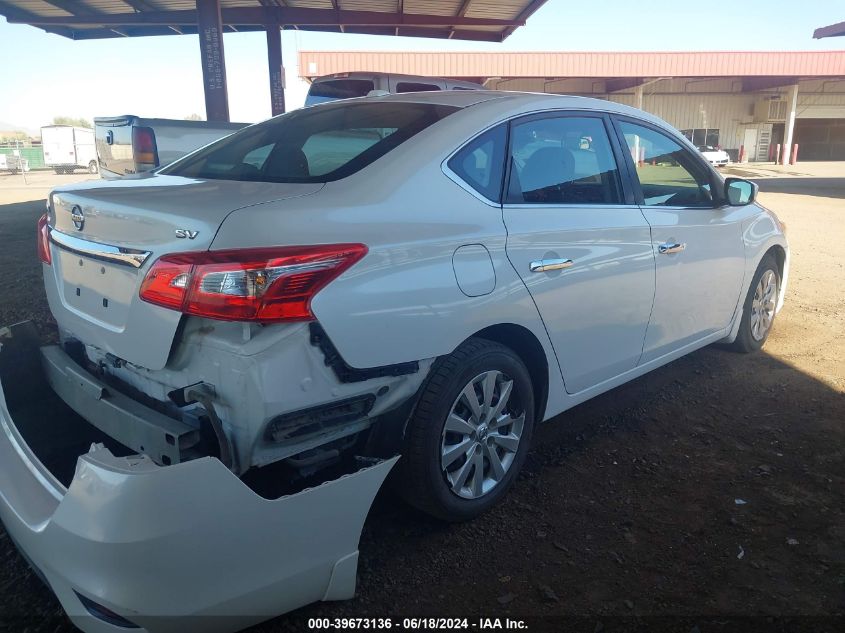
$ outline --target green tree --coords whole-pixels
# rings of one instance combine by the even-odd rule
[[[26,132],[20,131],[0,131],[0,143],[6,143],[18,141],[28,141],[30,136]]]
[[[53,125],[67,125],[86,128],[93,128],[93,125],[86,118],[77,118],[65,116],[55,116],[53,119]]]

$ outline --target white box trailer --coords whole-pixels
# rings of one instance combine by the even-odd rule
[[[64,125],[52,125],[41,127],[41,134],[45,165],[52,168],[58,174],[72,173],[77,169],[84,169],[95,175],[98,171],[98,166],[93,129]]]

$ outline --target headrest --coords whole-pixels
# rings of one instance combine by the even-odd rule
[[[535,191],[571,181],[574,176],[574,158],[570,151],[561,147],[546,147],[537,150],[529,157],[520,175],[520,183],[523,192]]]
[[[272,152],[265,167],[266,173],[276,176],[286,178],[301,178],[310,176],[309,165],[305,153],[300,149],[288,149],[284,151],[276,151]]]

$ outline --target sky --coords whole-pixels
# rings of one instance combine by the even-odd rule
[[[502,44],[415,38],[285,31],[283,37],[287,109],[302,106],[308,85],[298,77],[297,52],[301,50],[476,51],[594,51],[845,50],[845,38],[812,39],[813,29],[845,20],[845,5],[839,0],[740,0],[731,2],[675,0],[550,0]],[[34,130],[51,122],[54,116],[93,117],[133,114],[145,117],[182,118],[195,113],[205,116],[198,38],[194,35],[74,41],[24,25],[9,25],[0,17],[0,48],[4,55],[0,67],[0,129],[10,124]],[[271,116],[265,34],[260,33],[226,33],[224,38],[231,120],[253,122]]]

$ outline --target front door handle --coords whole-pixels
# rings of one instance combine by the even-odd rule
[[[686,249],[686,243],[665,243],[658,246],[658,250],[660,254],[669,254],[681,252]]]
[[[571,259],[555,258],[545,259],[532,261],[529,266],[531,272],[546,272],[563,269],[571,267],[574,263]]]

